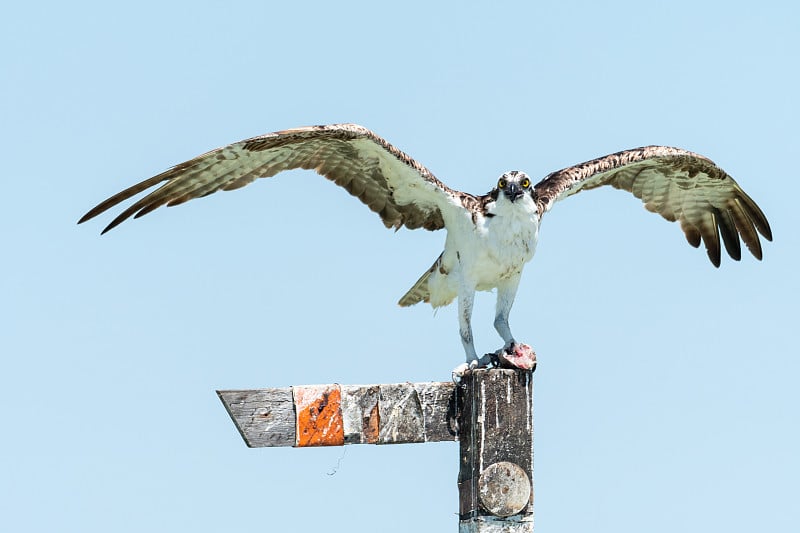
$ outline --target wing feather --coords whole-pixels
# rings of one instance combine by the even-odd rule
[[[699,229],[685,219],[681,219],[681,228],[683,231],[688,242],[692,247],[697,248],[700,246],[701,240],[701,234]]]
[[[741,260],[741,246],[734,220],[730,210],[720,210],[715,208],[715,216],[724,245],[727,252],[731,258],[737,261]]]
[[[699,230],[709,258],[715,267],[719,267],[721,260],[721,251],[719,235],[715,214],[712,212],[708,212],[703,216],[697,218],[700,221]]]
[[[285,170],[296,169],[314,170],[345,189],[379,215],[386,226],[398,229],[403,226],[413,229],[421,227],[431,230],[444,228],[443,210],[466,205],[475,198],[447,187],[425,167],[366,128],[352,123],[299,128],[262,135],[210,151],[130,187],[100,203],[79,219],[82,223],[157,185],[162,185],[138,200],[119,214],[102,232],[107,232],[132,216],[138,218],[162,206],[173,206],[223,190],[231,190],[243,187],[262,177],[271,177]]]
[[[762,250],[756,227],[751,217],[742,207],[741,203],[737,200],[732,203],[730,210],[736,225],[738,231],[750,252],[760,260],[762,257]]]
[[[615,153],[551,173],[535,186],[535,192],[540,216],[551,209],[555,202],[582,191],[606,185],[629,192],[642,201],[647,210],[659,214],[668,221],[678,221],[688,243],[697,248],[703,242],[712,264],[719,266],[721,253],[720,236],[728,254],[735,260],[741,259],[740,238],[759,261],[763,257],[758,234],[771,241],[772,233],[765,215],[758,206],[727,173],[703,156],[682,149],[662,146],[648,146]]]

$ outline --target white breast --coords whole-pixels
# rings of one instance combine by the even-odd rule
[[[475,222],[464,218],[459,221],[448,221],[448,236],[443,260],[451,283],[456,281],[455,277],[461,278],[460,281],[479,290],[491,290],[503,281],[520,275],[525,264],[533,257],[538,237],[538,216],[535,205],[530,198],[526,197],[514,203],[502,198],[489,208],[490,217],[479,216]]]

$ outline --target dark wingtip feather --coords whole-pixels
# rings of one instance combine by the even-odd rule
[[[773,239],[772,231],[770,226],[766,218],[767,217],[763,217],[763,212],[762,214],[763,219],[759,221],[760,223],[756,225],[757,229],[762,235],[765,239],[771,242]]]
[[[711,212],[706,220],[701,221],[702,225],[699,229],[708,254],[709,258],[715,267],[719,267],[721,262],[721,252],[720,239],[718,225],[718,219],[715,213]]]
[[[86,213],[79,219],[78,224],[81,224],[95,217],[108,209],[114,205],[110,203],[110,199],[100,203]]]
[[[772,241],[772,231],[766,216],[752,198],[751,198],[739,188],[740,194],[736,201],[743,210],[748,216],[759,233],[768,241]]]
[[[720,210],[715,208],[716,217],[716,221],[718,225],[718,229],[723,241],[726,251],[731,258],[737,261],[741,260],[741,244],[739,238],[739,233],[736,228],[735,222],[731,214],[726,210]]]
[[[118,221],[116,220],[109,224],[101,231],[101,235],[105,234],[117,226],[122,222],[122,220]]]
[[[711,264],[715,266],[717,269],[722,263],[722,259],[718,249],[715,254],[709,247],[708,252],[708,258],[711,260]]]
[[[80,224],[89,220],[143,191],[167,179],[168,179],[168,171],[143,181],[128,188],[103,201],[85,214],[77,223]],[[128,216],[126,216],[117,222],[117,219],[106,227],[101,234],[105,233],[123,221]]]
[[[129,218],[138,208],[136,205],[130,207],[123,212],[119,215],[110,223],[105,227],[101,233],[101,235],[106,233],[120,224]]]

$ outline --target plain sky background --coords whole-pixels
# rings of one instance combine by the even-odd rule
[[[686,2],[262,2],[10,3],[0,17],[0,142],[3,152],[0,372],[0,530],[12,532],[456,531],[458,449],[455,443],[315,449],[247,449],[214,390],[338,382],[351,384],[446,380],[463,357],[454,309],[400,308],[394,304],[441,251],[445,234],[403,230],[392,234],[359,202],[312,172],[296,172],[146,216],[99,237],[110,216],[76,227],[76,220],[97,202],[140,180],[215,147],[266,132],[304,125],[340,122],[362,123],[420,161],[451,187],[485,193],[504,170],[521,169],[535,176],[618,150],[649,144],[676,145],[704,154],[725,168],[762,207],[772,224],[776,242],[765,244],[763,263],[748,256],[713,269],[704,251],[689,247],[678,227],[644,211],[638,200],[617,190],[588,191],[560,204],[544,219],[538,253],[524,275],[510,323],[517,338],[536,347],[540,363],[535,378],[536,529],[540,532],[796,532],[800,473],[798,318],[798,159],[800,143],[800,9],[797,2]],[[478,297],[474,331],[479,351],[494,350],[501,342],[492,328],[493,294]]]

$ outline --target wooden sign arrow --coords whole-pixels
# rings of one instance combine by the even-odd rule
[[[467,373],[459,385],[449,382],[407,383],[374,385],[346,385],[332,384],[249,390],[216,391],[247,445],[251,447],[289,446],[300,447],[357,444],[388,444],[460,441],[459,500],[459,532],[464,533],[528,533],[533,531],[533,383],[531,370],[481,369]]]

